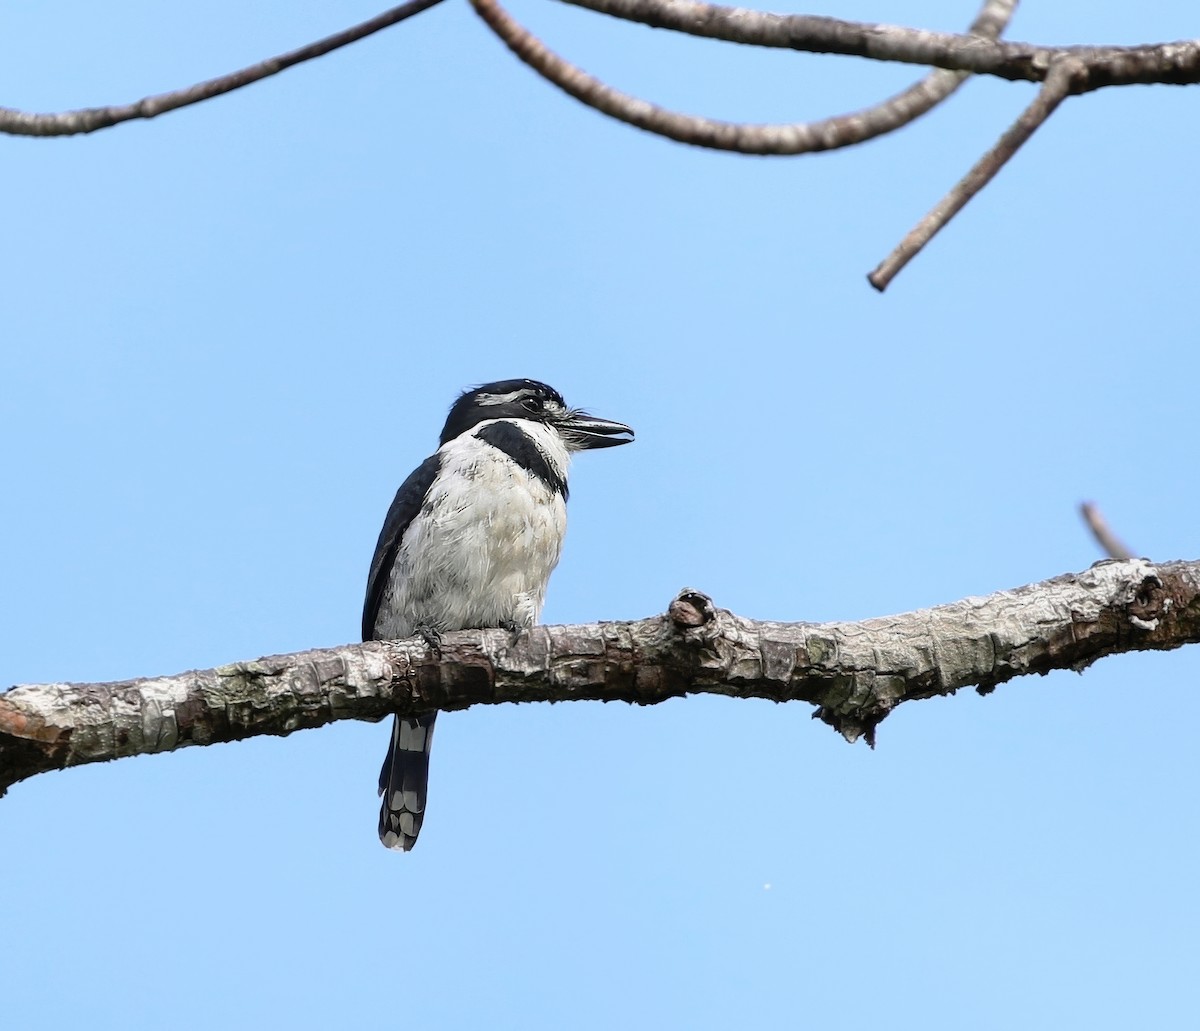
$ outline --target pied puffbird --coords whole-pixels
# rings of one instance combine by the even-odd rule
[[[555,389],[531,379],[514,379],[485,384],[462,394],[451,408],[436,451],[403,481],[388,511],[370,567],[362,620],[363,640],[403,639],[419,633],[435,649],[442,631],[503,627],[515,632],[534,625],[541,611],[549,577],[558,562],[565,534],[568,464],[573,452],[625,444],[634,438],[630,427],[569,408]],[[408,851],[417,839],[425,811],[430,743],[437,712],[395,719],[390,744],[380,775],[379,837],[386,847]]]

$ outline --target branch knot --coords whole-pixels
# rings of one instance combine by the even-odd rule
[[[1158,630],[1159,621],[1166,613],[1170,606],[1170,601],[1163,583],[1158,575],[1152,573],[1145,576],[1134,592],[1133,596],[1126,609],[1129,619],[1133,626],[1146,631]]]
[[[682,630],[698,628],[713,621],[716,615],[716,610],[711,598],[701,592],[688,588],[683,588],[669,606],[668,615],[677,628]]]

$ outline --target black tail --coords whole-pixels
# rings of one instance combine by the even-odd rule
[[[381,842],[390,849],[410,850],[416,841],[422,825],[427,793],[429,757],[432,735],[437,712],[413,718],[395,717],[389,749],[380,774],[379,793],[382,797],[378,830]]]

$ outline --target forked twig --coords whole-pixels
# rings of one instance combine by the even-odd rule
[[[563,0],[576,5],[647,25],[738,43],[935,66],[936,70],[901,93],[865,109],[812,122],[752,124],[721,121],[674,112],[620,92],[559,57],[509,16],[496,0],[471,0],[476,11],[521,60],[574,98],[620,121],[687,144],[758,155],[796,155],[850,146],[893,131],[917,119],[951,94],[970,73],[1043,83],[1039,95],[1001,139],[868,277],[880,291],[999,170],[1067,96],[1109,86],[1142,83],[1200,84],[1200,39],[1126,47],[1051,47],[999,41],[1018,0],[983,0],[981,11],[965,35],[804,15],[780,15],[689,0]],[[146,119],[229,92],[357,41],[436,5],[441,0],[410,0],[363,23],[300,48],[217,78],[128,104],[56,113],[34,113],[0,107],[0,133],[33,136],[60,136],[87,133],[134,119]]]

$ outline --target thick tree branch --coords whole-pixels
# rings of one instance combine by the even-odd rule
[[[775,14],[686,0],[563,0],[569,4],[657,28],[665,28],[697,36],[757,46],[862,57],[882,61],[916,64],[1022,81],[1042,82],[1055,63],[1069,57],[1078,59],[1086,71],[1071,91],[1079,94],[1106,86],[1138,84],[1192,84],[1200,81],[1200,39],[1133,46],[1078,46],[1052,47],[1016,42],[997,42],[974,35],[959,35],[891,25],[853,22],[820,16]]]
[[[1200,641],[1200,562],[1155,564],[1142,560],[1101,563],[1082,573],[922,611],[853,623],[778,623],[746,619],[714,608],[708,597],[691,590],[680,593],[665,616],[629,622],[537,627],[515,638],[506,631],[465,631],[445,635],[440,662],[419,639],[362,644],[268,658],[174,676],[107,684],[56,684],[15,687],[0,696],[0,790],[40,772],[127,756],[269,734],[280,735],[346,718],[375,720],[390,712],[411,713],[517,701],[618,700],[648,705],[692,693],[806,701],[818,707],[815,714],[850,740],[872,737],[879,722],[900,703],[975,687],[985,692],[1019,675],[1083,668],[1107,654],[1169,648]]]
[[[412,0],[360,24],[300,48],[228,74],[178,90],[145,98],[131,104],[92,108],[60,113],[33,113],[0,107],[0,132],[16,135],[37,136],[61,136],[88,133],[131,120],[146,119],[241,88],[301,63],[317,58],[369,36],[434,6],[442,0]]]
[[[471,0],[476,12],[518,58],[551,83],[584,104],[625,123],[686,144],[755,155],[795,155],[848,147],[893,131],[917,119],[954,92],[968,73],[937,70],[900,93],[866,109],[811,122],[772,124],[734,123],[676,112],[623,93],[563,59],[512,18],[496,0]],[[1016,0],[985,0],[982,10],[968,31],[992,38],[1002,32],[1015,10]]]

